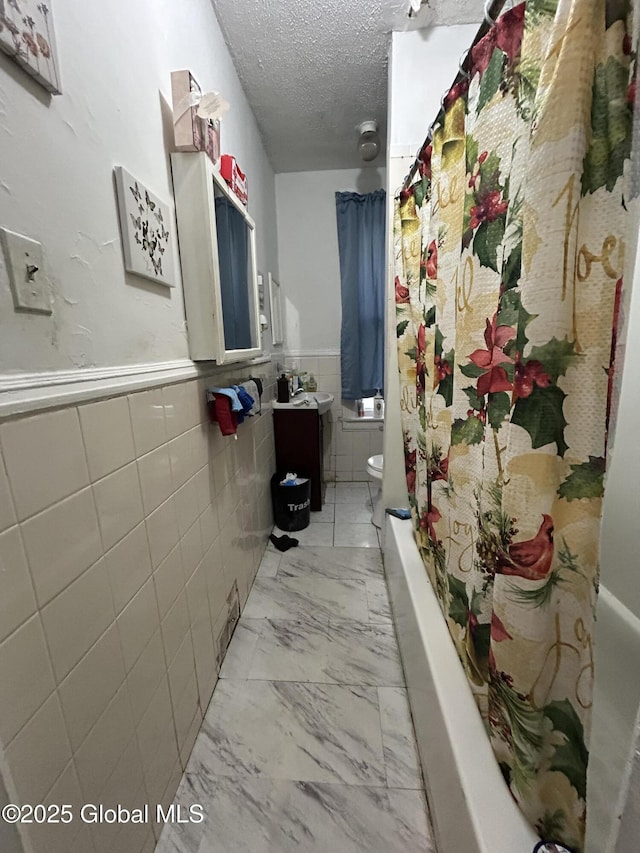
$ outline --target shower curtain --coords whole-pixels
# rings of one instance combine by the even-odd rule
[[[621,302],[628,201],[624,191],[630,153],[635,82],[631,44],[631,0],[532,0],[509,10],[472,50],[469,80],[457,83],[444,100],[445,116],[421,155],[420,178],[397,199],[395,230],[397,330],[407,485],[420,550],[477,702],[486,721],[495,754],[511,793],[542,838],[582,851],[584,842],[589,725],[593,678],[593,624],[598,582],[598,545],[618,322]]]

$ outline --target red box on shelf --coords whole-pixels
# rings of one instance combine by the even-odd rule
[[[248,184],[246,175],[239,169],[235,157],[226,154],[221,156],[220,165],[220,173],[231,189],[242,203],[246,206],[248,202]]]

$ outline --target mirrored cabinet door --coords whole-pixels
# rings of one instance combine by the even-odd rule
[[[252,358],[261,353],[255,235],[255,224],[242,204],[230,190],[205,153],[175,153],[171,155],[190,355],[193,360],[214,360],[220,364]]]

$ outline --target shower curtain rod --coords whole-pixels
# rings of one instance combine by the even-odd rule
[[[488,33],[509,0],[486,0],[484,7],[484,19],[472,43],[459,63],[459,71],[451,85],[441,99],[441,107],[436,117],[429,127],[425,140],[417,153],[413,164],[402,185],[402,190],[407,189],[417,170],[421,161],[420,155],[432,138],[434,128],[444,110],[444,99],[457,83],[470,76],[467,68],[472,48]]]

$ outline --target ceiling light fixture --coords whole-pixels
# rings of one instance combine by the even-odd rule
[[[370,120],[361,123],[358,129],[359,134],[358,145],[358,150],[362,159],[366,162],[370,162],[376,158],[380,149],[380,137],[378,131],[378,125],[376,121]]]

